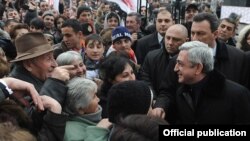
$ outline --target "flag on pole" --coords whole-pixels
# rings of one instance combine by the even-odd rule
[[[119,6],[124,12],[128,13],[133,12],[137,12],[137,1],[139,0],[106,0],[112,2],[113,2],[119,5]]]
[[[48,2],[50,6],[53,5],[53,8],[58,11],[59,11],[59,0],[48,0]]]

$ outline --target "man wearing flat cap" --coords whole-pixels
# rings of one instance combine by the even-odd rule
[[[185,9],[185,21],[184,25],[188,30],[188,36],[190,40],[191,38],[191,28],[193,20],[193,17],[199,13],[199,10],[197,4],[193,3],[189,4],[188,4]]]
[[[35,88],[39,93],[41,95],[47,95],[53,98],[58,101],[61,105],[64,103],[65,95],[66,97],[67,88],[64,83],[69,79],[69,73],[74,71],[74,66],[65,66],[57,67],[57,64],[53,56],[53,49],[51,45],[50,45],[45,37],[42,33],[35,32],[31,33],[28,33],[22,36],[15,41],[17,52],[17,57],[10,62],[15,62],[14,67],[10,74],[11,77],[17,78],[33,84]],[[33,114],[31,118],[39,118],[34,120],[39,122],[35,124],[36,128],[39,130],[42,119],[39,120],[40,116],[38,117],[33,117]],[[30,115],[31,107],[26,108],[26,109]],[[26,99],[30,102],[30,98]]]

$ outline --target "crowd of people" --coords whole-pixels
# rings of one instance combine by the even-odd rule
[[[75,0],[69,1],[60,0],[58,10],[54,9],[46,0],[35,1],[31,0],[2,0],[0,6],[0,19],[2,23],[0,33],[0,140],[55,141],[73,141],[77,140],[94,141],[157,141],[159,137],[159,125],[200,125],[214,124],[219,125],[250,124],[250,33],[250,25],[239,31],[239,37],[235,37],[240,17],[237,13],[233,13],[228,17],[219,20],[217,13],[210,9],[209,3],[199,6],[195,3],[187,3],[184,8],[184,22],[176,24],[171,10],[164,4],[159,4],[159,1],[149,1],[149,8],[141,6],[138,13],[134,12],[126,13],[113,3],[106,1]]]

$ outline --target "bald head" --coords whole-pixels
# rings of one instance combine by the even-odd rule
[[[186,27],[184,25],[180,24],[175,24],[171,26],[170,26],[168,30],[166,32],[169,30],[174,30],[176,32],[180,32],[180,33],[184,38],[188,38],[188,31]]]
[[[171,26],[170,26],[166,32],[165,37],[165,47],[167,51],[169,54],[173,54],[173,55],[178,53],[178,49],[182,44],[188,40],[188,32],[185,26],[184,26],[180,24],[176,24]]]

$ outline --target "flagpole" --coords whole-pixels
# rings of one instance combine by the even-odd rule
[[[141,0],[137,0],[137,13],[140,13],[140,8],[142,3]]]
[[[146,11],[145,15],[146,17],[145,16],[146,20],[146,26],[148,23],[148,0],[146,0]]]

